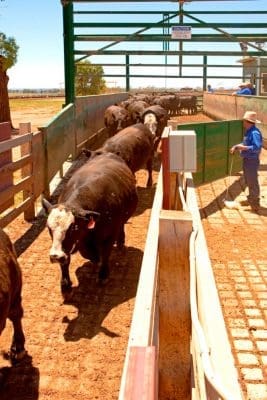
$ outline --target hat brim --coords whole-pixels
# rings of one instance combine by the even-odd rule
[[[253,120],[248,118],[244,118],[242,119],[250,122],[253,123],[259,123],[260,125],[261,121],[257,120]]]

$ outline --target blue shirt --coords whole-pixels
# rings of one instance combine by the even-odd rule
[[[240,153],[241,157],[246,158],[252,159],[256,159],[258,158],[261,151],[262,145],[262,135],[259,129],[254,125],[252,125],[245,133],[243,140],[243,145],[247,146],[250,148],[247,150],[242,150]]]
[[[237,91],[236,94],[241,95],[252,95],[252,94],[251,90],[247,87],[243,87],[243,88]]]

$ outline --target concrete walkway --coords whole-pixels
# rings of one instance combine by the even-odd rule
[[[252,213],[249,206],[242,206],[237,204],[237,208],[231,209],[226,208],[223,200],[228,193],[228,200],[233,200],[237,203],[246,200],[247,188],[244,192],[242,172],[231,177],[227,177],[201,186],[197,189],[199,205],[212,265],[223,313],[235,363],[238,372],[240,384],[245,400],[267,400],[267,259],[267,151],[263,150],[261,158],[261,165],[259,175],[261,190],[261,209],[259,214]]]

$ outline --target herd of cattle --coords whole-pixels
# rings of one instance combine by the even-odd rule
[[[51,263],[59,263],[61,270],[61,290],[63,296],[68,296],[73,288],[69,273],[69,267],[72,254],[78,251],[83,257],[99,265],[99,282],[105,282],[109,275],[109,260],[113,245],[119,249],[123,247],[125,240],[124,225],[135,212],[138,201],[135,177],[134,173],[144,166],[148,172],[147,187],[152,186],[152,177],[153,157],[160,141],[161,135],[170,116],[187,106],[188,113],[196,113],[196,96],[184,96],[184,99],[175,95],[155,96],[145,96],[137,95],[119,104],[109,106],[105,112],[104,118],[108,136],[102,147],[96,150],[84,150],[87,159],[84,165],[74,172],[62,191],[55,206],[45,199],[41,202],[48,215],[47,220],[47,226],[52,240],[52,244],[49,254]],[[21,322],[23,314],[21,299],[22,280],[21,272],[12,243],[6,233],[0,229],[0,335],[5,326],[7,317],[12,321],[14,333],[10,351],[10,358],[12,363],[16,363],[25,356],[26,352],[24,346],[25,340]]]
[[[154,113],[158,119],[164,119],[167,114],[167,119],[174,116],[180,115],[185,112],[190,115],[197,114],[197,96],[193,95],[184,95],[173,93],[175,94],[141,94],[132,96],[118,104],[112,105],[105,110],[104,121],[106,127],[111,135],[128,126],[140,122],[144,122],[144,116],[150,112]]]

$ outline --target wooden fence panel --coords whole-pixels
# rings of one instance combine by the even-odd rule
[[[17,136],[13,135],[10,139],[0,142],[0,155],[8,151],[12,155],[14,151],[15,162],[11,158],[9,162],[0,167],[1,178],[6,183],[4,179],[6,175],[12,175],[13,179],[12,185],[5,186],[0,188],[0,211],[1,213],[0,226],[4,227],[24,211],[25,219],[31,219],[35,216],[34,207],[34,189],[33,168],[32,163],[33,159],[31,149],[32,151],[32,133],[25,133],[27,134]],[[24,146],[24,150],[28,149],[28,154],[21,156],[19,151],[15,151],[13,150],[20,146]]]
[[[9,171],[11,170],[2,170],[0,182],[0,191],[10,186],[12,186],[13,182],[13,176],[12,172]],[[11,138],[11,126],[10,122],[2,122],[4,123],[0,123],[0,142],[5,141]],[[0,167],[4,166],[8,164],[12,161],[12,153],[10,149],[5,149],[7,150],[2,149],[4,150],[0,153]],[[14,200],[10,199],[9,200],[5,205],[4,203],[2,209],[7,208],[13,205],[13,201]]]

